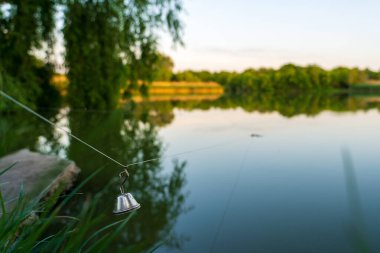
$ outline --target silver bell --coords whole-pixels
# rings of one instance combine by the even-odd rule
[[[129,174],[127,170],[126,169],[121,173],[119,175],[122,181],[120,187],[121,194],[118,195],[116,200],[115,209],[113,210],[113,214],[117,215],[126,213],[139,209],[141,206],[134,198],[131,193],[125,193],[124,189],[124,185],[127,180],[129,176]]]
[[[137,209],[141,207],[140,205],[134,198],[131,193],[121,193],[117,198],[115,208],[113,211],[113,214],[121,214],[129,212]]]

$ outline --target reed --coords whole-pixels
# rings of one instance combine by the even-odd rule
[[[60,212],[68,203],[83,187],[87,183],[99,173],[100,168],[84,180],[69,193],[67,195],[61,196],[62,191],[58,191],[55,195],[43,200],[39,198],[33,199],[27,199],[21,186],[17,202],[13,209],[7,211],[5,202],[0,189],[0,205],[1,209],[0,224],[0,252],[8,253],[17,252],[107,252],[110,246],[117,238],[121,231],[127,224],[134,214],[133,213],[127,216],[121,216],[120,220],[104,226],[102,222],[104,216],[96,214],[96,210],[100,207],[100,198],[104,192],[100,192],[88,201],[84,202],[80,212],[76,217],[70,216],[61,216]],[[0,180],[2,175],[12,168],[12,165],[0,171]],[[57,229],[55,223],[65,218],[65,222]]]

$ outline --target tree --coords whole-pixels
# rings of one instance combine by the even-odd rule
[[[327,71],[323,70],[322,68],[316,65],[310,65],[306,67],[306,71],[310,77],[310,80],[314,88],[324,88],[328,87],[330,81],[329,78]]]
[[[173,76],[172,80],[175,81],[183,81],[194,82],[198,82],[202,80],[198,77],[196,72],[188,70],[184,70],[186,71],[179,72],[174,75]]]
[[[366,79],[373,80],[379,80],[380,78],[380,72],[373,71],[367,68],[365,70],[366,75]]]
[[[296,66],[292,64],[287,64],[280,68],[276,73],[275,77],[276,85],[278,85],[278,89],[282,89],[283,88],[288,87],[291,89],[299,89],[310,88],[311,86],[311,82],[309,77],[304,69],[300,67]]]
[[[350,71],[348,68],[342,67],[339,67],[335,68],[330,71],[331,85],[332,87],[337,88],[347,88],[349,85],[349,77]]]
[[[136,86],[138,79],[152,79],[152,67],[157,59],[156,55],[157,33],[158,29],[167,29],[175,42],[180,42],[181,32],[181,24],[178,15],[182,8],[180,0],[164,0],[156,1],[134,0],[129,1],[115,0],[106,0],[102,1],[92,0],[86,1],[74,0],[66,2],[64,35],[66,48],[66,63],[69,71],[68,75],[70,80],[69,97],[72,107],[111,108],[115,107],[120,96],[119,91],[128,79],[129,86]]]
[[[153,74],[153,80],[160,81],[170,81],[172,76],[173,72],[174,63],[170,57],[162,54],[158,54],[152,70]]]
[[[55,4],[53,0],[40,1],[22,0],[6,0],[0,2],[0,82],[1,88],[23,102],[31,106],[35,106],[41,96],[43,91],[42,86],[49,82],[52,72],[52,68],[49,62],[49,57],[54,39],[53,31],[55,26],[54,18],[55,8]],[[46,57],[43,62],[36,57],[38,51],[44,49]]]
[[[56,22],[54,17],[58,10],[64,10],[64,27],[63,32],[66,49],[65,59],[70,81],[69,92],[69,99],[73,107],[111,108],[116,106],[118,101],[120,88],[128,80],[130,85],[135,85],[139,79],[145,79],[152,80],[152,67],[156,59],[157,30],[164,29],[170,33],[175,42],[181,42],[181,23],[178,16],[182,8],[181,0],[160,0],[156,1],[136,0],[21,0],[5,0],[0,2],[0,51],[1,55],[0,64],[0,84],[10,90],[17,86],[14,93],[18,99],[30,105],[35,104],[42,91],[41,85],[49,81],[53,70],[49,64],[50,54],[53,50],[55,35],[54,30]],[[36,57],[43,48],[47,56],[44,62],[45,75],[41,81],[41,66],[36,63]]]
[[[357,68],[350,69],[350,70],[348,78],[348,82],[350,85],[353,84],[364,83],[366,81],[367,77],[366,72],[364,71],[362,71],[358,68]]]

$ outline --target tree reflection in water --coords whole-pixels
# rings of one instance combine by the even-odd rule
[[[36,151],[39,151],[43,153],[48,153],[57,154],[64,149],[64,145],[58,142],[62,136],[59,132],[55,131],[51,126],[43,122],[34,116],[20,109],[19,111],[14,111],[7,113],[2,113],[0,116],[0,157],[7,155],[20,149],[25,148]],[[54,122],[57,123],[57,119],[61,116],[58,109],[52,109],[41,112],[45,117]]]
[[[380,108],[378,97],[358,96],[343,94],[328,95],[311,93],[299,95],[295,94],[274,95],[266,94],[254,94],[249,96],[223,97],[215,101],[169,102],[145,102],[138,104],[126,104],[123,108],[112,111],[80,111],[64,109],[43,111],[43,114],[61,126],[66,126],[76,135],[124,164],[133,163],[162,156],[164,152],[164,145],[158,134],[159,127],[169,124],[174,118],[174,108],[186,110],[200,109],[207,110],[212,108],[229,109],[240,108],[247,112],[277,112],[286,117],[301,115],[315,116],[326,110],[339,112],[365,110]],[[186,189],[185,162],[174,161],[172,169],[163,165],[163,158],[150,162],[130,167],[130,178],[127,190],[132,193],[142,206],[128,223],[126,228],[120,235],[112,250],[122,252],[143,252],[163,241],[168,247],[179,248],[183,245],[184,237],[173,233],[177,218],[186,211]],[[42,153],[57,154],[75,161],[82,170],[80,181],[97,169],[105,166],[100,175],[91,180],[82,190],[87,196],[76,198],[65,211],[69,215],[75,215],[84,203],[97,193],[102,192],[101,207],[98,208],[98,215],[104,217],[103,224],[108,224],[124,217],[111,215],[118,188],[118,174],[122,169],[77,141],[72,141],[64,134],[20,109],[20,112],[0,115],[0,157],[25,147]]]
[[[186,179],[184,170],[187,162],[174,161],[172,170],[163,172],[164,168],[160,159],[133,166],[129,169],[131,176],[127,185],[127,190],[132,192],[142,206],[123,231],[114,247],[122,252],[142,252],[152,247],[157,243],[164,242],[167,247],[181,248],[183,237],[171,234],[178,216],[186,210],[184,206],[186,197],[184,190]],[[124,164],[133,163],[162,156],[163,150],[163,145],[157,134],[157,127],[147,118],[139,117],[131,110],[117,110],[105,113],[71,112],[69,116],[70,127],[73,133],[82,138],[96,147],[100,147],[108,154]],[[81,177],[83,178],[89,175],[94,169],[98,168],[103,164],[108,164],[101,176],[97,177],[84,187],[84,191],[94,194],[102,189],[111,179],[116,177],[122,168],[110,164],[110,162],[81,144],[76,142],[71,142],[68,151],[68,157],[76,162],[82,170]],[[121,218],[112,216],[112,210],[119,186],[116,182],[111,189],[106,191],[103,198],[104,208],[98,212],[106,212],[110,215],[104,220],[105,224]]]
[[[171,169],[165,168],[160,158],[151,162],[138,165],[131,167],[130,172],[131,176],[127,185],[127,190],[132,192],[136,199],[143,205],[132,218],[113,246],[115,251],[126,252],[141,252],[149,249],[162,242],[168,247],[180,248],[184,237],[176,235],[172,231],[179,216],[187,210],[184,205],[187,194],[183,191],[186,182],[185,171],[186,162],[175,160]],[[96,169],[104,167],[100,175],[92,179],[83,189],[84,197],[79,196],[64,210],[64,214],[75,216],[80,210],[83,204],[98,192],[102,192],[102,205],[98,209],[98,215],[104,217],[102,224],[109,224],[127,216],[113,216],[112,211],[119,185],[117,177],[122,168],[113,165],[110,161],[78,142],[69,140],[65,134],[54,129],[50,126],[25,112],[20,112],[1,116],[0,121],[0,156],[6,155],[22,148],[26,148],[43,153],[58,154],[76,162],[81,169],[79,181],[88,176]],[[146,110],[136,110],[132,107],[124,110],[106,111],[80,111],[64,109],[43,111],[44,115],[61,126],[69,127],[71,132],[124,164],[137,162],[152,158],[161,157],[164,151],[162,140],[157,136],[158,131],[157,126],[153,123]],[[111,183],[111,187],[105,187]]]

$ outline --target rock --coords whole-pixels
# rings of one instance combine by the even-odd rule
[[[12,164],[16,163],[12,168],[2,175],[0,177],[0,187],[8,210],[11,209],[14,204],[17,200],[22,185],[27,199],[43,198],[47,198],[55,193],[60,187],[64,190],[69,190],[73,185],[80,171],[80,169],[71,161],[62,159],[58,157],[49,155],[44,155],[24,149],[6,156],[0,159],[0,170],[6,168]]]

